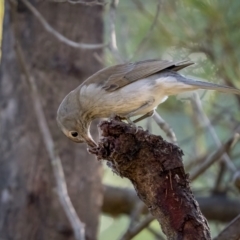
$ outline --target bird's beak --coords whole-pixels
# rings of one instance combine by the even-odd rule
[[[84,138],[86,142],[89,146],[93,148],[93,147],[97,147],[97,145],[93,139],[89,136],[85,136]]]

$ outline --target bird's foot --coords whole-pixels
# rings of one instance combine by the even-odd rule
[[[111,120],[115,120],[120,121],[124,120],[125,118],[120,116],[115,113],[113,113],[111,114],[109,119]]]
[[[118,115],[114,113],[112,113],[110,117],[110,119],[119,121],[126,120],[130,126],[131,126],[136,129],[136,133],[138,130],[138,128],[134,120],[133,122],[130,118],[131,117],[125,116],[123,117]]]
[[[125,117],[125,118],[129,125],[133,128],[135,128],[135,133],[137,133],[138,129],[138,127],[135,122],[130,119],[129,117]]]

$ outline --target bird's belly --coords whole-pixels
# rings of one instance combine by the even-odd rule
[[[155,84],[151,84],[151,82],[147,79],[143,79],[137,81],[122,88],[117,91],[116,92],[116,98],[118,103],[118,112],[123,115],[126,114],[136,111],[136,115],[141,115],[151,111],[157,107],[160,103],[164,102],[167,98],[167,97]],[[139,111],[135,110],[139,109]]]

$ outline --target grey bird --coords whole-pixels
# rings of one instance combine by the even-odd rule
[[[58,125],[64,134],[73,141],[78,143],[85,142],[91,147],[97,146],[92,138],[89,131],[91,122],[97,118],[108,118],[114,115],[117,115],[131,122],[130,117],[141,115],[135,122],[153,114],[158,105],[165,101],[169,96],[193,90],[202,89],[216,90],[220,92],[235,94],[240,95],[240,90],[232,87],[224,86],[217,84],[190,79],[178,73],[178,71],[193,64],[193,62],[185,61],[171,61],[154,59],[152,60],[147,60],[134,63],[127,63],[104,68],[91,76],[75,89],[66,96],[61,103],[57,112],[57,121]]]

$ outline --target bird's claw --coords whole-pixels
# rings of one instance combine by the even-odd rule
[[[135,133],[137,133],[138,129],[138,127],[135,122],[130,119],[130,117],[122,117],[114,113],[112,113],[110,117],[110,119],[118,120],[119,121],[126,120],[130,126],[136,130]]]
[[[112,113],[109,118],[110,120],[114,120],[121,121],[124,119],[126,119],[120,116],[115,113]]]
[[[133,128],[135,128],[135,133],[139,132],[138,131],[138,125],[137,127],[136,123],[133,123],[135,122],[130,119],[131,118],[126,117],[126,119],[129,125]]]

